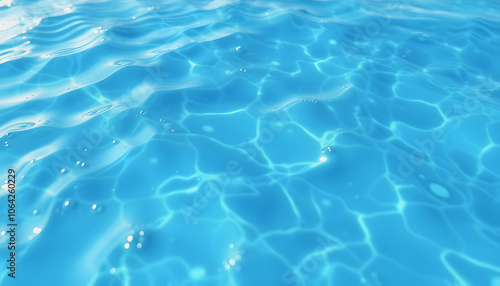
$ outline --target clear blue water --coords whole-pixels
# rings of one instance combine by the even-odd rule
[[[149,285],[178,286],[182,285],[273,286],[279,285],[386,286],[500,286],[500,5],[498,1],[246,1],[242,0],[188,1],[54,1],[2,0],[0,6],[0,172],[6,181],[8,168],[16,170],[16,279],[8,277],[7,186],[2,184],[0,208],[1,285]]]

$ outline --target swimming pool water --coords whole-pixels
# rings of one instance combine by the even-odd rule
[[[1,184],[0,231],[1,285],[167,285],[274,286],[278,285],[387,286],[500,286],[500,22],[498,1],[382,1],[188,0],[184,1],[90,0],[2,0],[0,6],[0,171],[5,181],[10,168],[16,172],[16,278],[9,277],[8,183]]]

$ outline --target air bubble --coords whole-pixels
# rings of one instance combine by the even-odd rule
[[[101,212],[102,208],[102,206],[97,204],[98,203],[94,203],[91,207],[91,213],[97,213]]]
[[[437,196],[443,198],[448,198],[450,195],[449,191],[447,189],[440,185],[439,184],[431,183],[429,186],[430,190]]]
[[[323,153],[328,153],[332,151],[332,148],[328,146],[326,147],[325,147],[321,149],[321,153],[325,154]]]

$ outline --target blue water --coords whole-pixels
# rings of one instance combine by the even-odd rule
[[[0,285],[199,286],[217,285],[232,286],[322,285],[343,286],[500,286],[500,2],[491,0],[433,1],[309,1],[259,0],[171,1],[1,0],[0,9],[0,173],[5,181],[9,167],[16,171],[16,278],[9,277],[8,184],[2,184],[0,199]]]

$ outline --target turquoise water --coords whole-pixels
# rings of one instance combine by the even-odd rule
[[[6,181],[9,167],[16,171],[16,279],[9,277],[8,184],[2,184],[0,200],[0,231],[1,285],[167,285],[215,285],[456,286],[500,286],[500,26],[500,4],[495,1],[214,1],[16,1],[4,0],[0,4],[0,171]]]

